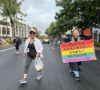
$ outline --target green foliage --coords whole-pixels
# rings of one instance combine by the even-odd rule
[[[19,14],[23,16],[27,16],[25,14],[21,12],[20,8],[20,4],[21,5],[23,0],[22,0],[18,2],[18,0],[0,0],[0,2],[1,6],[0,4],[1,13],[0,13],[2,16],[10,19],[10,22],[13,30],[14,28],[12,27],[14,27],[14,23],[17,22],[18,22],[19,17],[18,19],[17,14]],[[13,31],[13,35],[15,36],[15,34],[14,29]]]
[[[8,44],[12,44],[12,41],[10,40],[9,39]]]
[[[97,47],[100,47],[100,43],[95,43],[93,44]]]
[[[59,11],[60,12],[57,12],[55,17],[56,21],[56,23],[55,21],[56,25],[55,29],[56,30],[51,31],[53,30],[49,29],[49,32],[53,32],[51,34],[53,34],[54,32],[55,31],[56,36],[57,35],[59,34],[63,34],[68,30],[69,30],[73,28],[73,26],[79,28],[81,30],[85,29],[86,28],[99,27],[100,29],[100,14],[99,16],[100,12],[100,0],[56,0],[56,5],[61,8]],[[48,27],[50,28],[51,26]]]
[[[40,38],[40,33],[41,35],[40,29],[39,31],[37,27],[34,27],[32,28],[36,30],[36,37]]]
[[[46,31],[45,33],[49,35],[55,35],[56,33],[55,34],[56,28],[55,30],[56,25],[55,24],[57,23],[52,22],[49,27]]]

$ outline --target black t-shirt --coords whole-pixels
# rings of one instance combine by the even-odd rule
[[[36,56],[36,52],[37,54],[35,47],[33,43],[31,45],[30,42],[28,46],[29,52],[27,54],[30,58],[34,59]]]
[[[78,40],[78,38],[74,38],[74,41],[77,42]]]
[[[72,41],[72,36],[71,38],[67,38],[65,41],[65,43],[67,43],[71,41]],[[78,38],[74,38],[74,41],[77,42],[78,40]],[[80,37],[79,36],[80,40],[84,40]]]

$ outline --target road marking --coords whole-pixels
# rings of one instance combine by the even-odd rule
[[[3,49],[5,50],[0,50],[0,52],[2,52],[13,49],[16,47],[11,47],[13,48]]]
[[[56,48],[52,47],[53,50],[56,50],[54,49]]]

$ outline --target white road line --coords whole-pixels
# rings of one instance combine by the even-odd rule
[[[53,50],[56,50],[54,49],[56,48],[52,47]]]
[[[2,52],[13,49],[16,47],[11,47],[13,48],[3,49],[5,50],[0,50],[0,52]]]

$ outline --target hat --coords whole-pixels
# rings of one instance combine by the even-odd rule
[[[35,29],[31,29],[30,32],[32,31],[36,33],[36,30]]]

